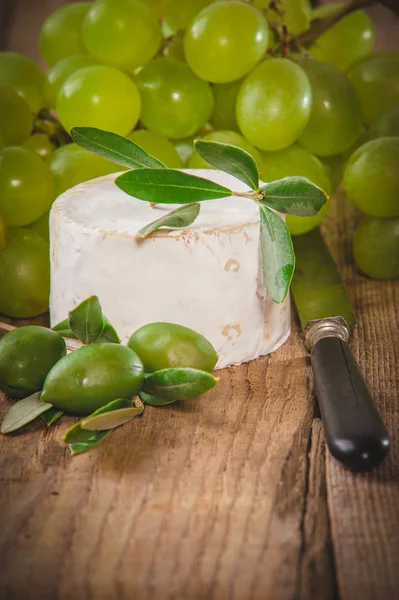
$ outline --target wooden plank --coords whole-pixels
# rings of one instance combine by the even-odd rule
[[[295,596],[303,565],[298,562],[299,551],[303,543],[305,492],[307,485],[307,451],[313,412],[310,396],[307,361],[299,335],[295,330],[291,341],[268,359],[260,359],[244,366],[223,371],[217,388],[198,401],[160,409],[148,408],[143,418],[119,429],[101,446],[87,454],[71,458],[60,438],[72,418],[49,430],[35,423],[28,427],[27,432],[1,438],[0,535],[1,575],[0,588],[13,598],[29,597],[30,589],[43,598],[148,598],[166,599],[177,598],[286,600]],[[3,398],[1,409],[3,414],[7,403]]]
[[[354,267],[351,246],[352,233],[359,216],[342,195],[335,204],[331,221],[327,222],[328,239],[334,255],[339,263],[358,317],[358,328],[354,336],[352,347],[392,436],[392,448],[385,462],[377,469],[366,475],[354,475],[344,469],[331,456],[328,461],[328,496],[339,590],[341,600],[397,600],[399,587],[399,482],[399,447],[398,443],[399,421],[398,397],[399,377],[399,282],[376,282],[361,276]]]

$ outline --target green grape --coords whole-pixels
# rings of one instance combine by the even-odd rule
[[[4,142],[3,138],[0,132],[0,151],[4,146],[5,145]]]
[[[91,2],[76,2],[62,6],[53,12],[44,22],[40,31],[39,44],[41,55],[45,62],[50,66],[52,66],[61,60],[73,55],[85,53],[86,49],[83,41],[82,32],[82,26],[83,20],[87,12],[92,5]]]
[[[152,12],[158,19],[165,16],[167,12],[171,0],[145,0],[145,3],[148,5]]]
[[[0,87],[0,132],[4,146],[17,145],[27,138],[30,134],[33,124],[33,116],[29,107],[23,99],[11,88]]]
[[[139,74],[136,80],[142,99],[142,110],[141,119],[146,128],[159,133],[170,139],[178,139],[194,135],[207,121],[212,111],[213,105],[213,96],[209,84],[196,77],[190,70],[187,65],[179,61],[167,58],[157,58],[149,63]]]
[[[354,87],[362,105],[363,115],[368,124],[373,121],[382,114],[395,106],[399,105],[399,52],[380,52],[367,57],[353,65],[348,72],[348,78]]]
[[[141,100],[136,85],[127,75],[109,66],[93,66],[80,69],[66,79],[59,90],[56,103],[56,108],[60,122],[67,131],[76,126],[95,127],[123,135],[127,134],[136,126],[140,113]]]
[[[184,47],[184,43],[183,34],[179,33],[174,35],[168,43],[165,48],[163,52],[164,56],[172,59],[179,60],[185,62]]]
[[[362,142],[364,143],[371,140],[383,137],[399,137],[399,104],[378,117],[371,123],[369,128],[362,137]]]
[[[362,10],[357,10],[347,15],[326,31],[317,38],[310,51],[317,60],[328,63],[344,71],[357,61],[367,56],[372,52],[375,41],[375,30],[373,22],[366,12]]]
[[[289,33],[297,35],[305,31],[309,28],[312,15],[312,9],[310,0],[284,0],[278,3],[283,11],[283,15],[281,17],[276,10],[272,9],[268,10],[267,15],[270,21],[278,23],[283,22],[286,26]],[[268,8],[269,3],[264,0],[255,0],[253,5],[261,8]],[[265,5],[261,7],[260,4]]]
[[[194,150],[194,140],[201,136],[197,135],[199,136],[194,136],[178,140],[174,140],[174,145],[179,155],[181,160],[184,167],[186,167],[192,154]]]
[[[214,98],[214,108],[210,120],[213,126],[217,129],[225,129],[237,131],[239,130],[236,116],[236,105],[238,93],[242,84],[243,80],[239,80],[234,82],[223,84],[214,84],[212,87]]]
[[[51,108],[55,108],[58,93],[62,85],[68,77],[81,68],[98,65],[99,63],[97,59],[88,54],[82,54],[65,58],[54,65],[47,73],[44,91],[46,102]]]
[[[276,152],[261,152],[262,165],[260,175],[263,181],[268,182],[290,176],[301,176],[306,177],[325,191],[327,195],[331,195],[331,182],[325,169],[319,159],[296,144]],[[287,214],[286,221],[292,235],[298,235],[306,233],[315,227],[321,222],[328,210],[328,202],[323,207],[316,215],[309,217],[300,217]]]
[[[22,147],[34,152],[41,158],[44,160],[48,160],[53,152],[55,148],[46,134],[38,133],[32,135],[24,141],[21,145]]]
[[[170,29],[175,32],[186,29],[201,10],[205,8],[215,0],[171,0],[167,11],[165,15],[166,22]]]
[[[379,218],[368,216],[364,216],[360,221],[355,232],[353,240],[353,249],[355,261],[362,272],[366,275],[374,279],[386,280],[399,278],[399,218]]]
[[[333,193],[342,182],[343,173],[345,164],[344,158],[342,154],[328,157],[323,157],[319,159],[323,165],[330,179]]]
[[[128,71],[132,71],[145,64],[157,53],[162,37],[161,26],[148,6],[138,0],[101,0],[93,4],[85,17],[83,25],[83,36],[87,50],[103,63]]]
[[[259,151],[241,135],[234,131],[223,130],[221,131],[213,131],[203,137],[204,140],[213,141],[236,146],[243,149],[253,156],[258,166],[259,170],[262,165],[262,160]],[[188,161],[188,168],[197,168],[208,169],[213,167],[206,162],[195,150]]]
[[[128,138],[140,146],[150,154],[161,161],[169,168],[176,168],[178,169],[182,167],[182,162],[178,153],[173,143],[159,133],[142,129],[140,129],[131,133]]]
[[[123,170],[123,167],[105,159],[91,152],[84,149],[73,143],[74,144],[68,144],[57,149],[50,158],[49,164],[54,180],[54,196],[55,198],[67,190],[82,182]]]
[[[49,211],[45,213],[36,221],[25,227],[36,233],[49,242],[49,217],[50,213]]]
[[[9,147],[0,151],[0,211],[7,225],[11,227],[19,227],[32,223],[47,211],[51,205],[53,198],[53,182],[51,172],[47,164],[35,153],[24,148],[16,147]]]
[[[339,12],[342,8],[345,2],[335,2],[330,4],[325,4],[315,7],[312,12],[312,20],[319,19],[323,19],[323,18],[332,16],[334,13]]]
[[[348,198],[357,208],[366,214],[378,217],[384,217],[399,216],[399,137],[392,137],[388,138],[381,138],[368,142],[357,149],[346,164],[344,172],[343,185]]]
[[[237,121],[243,135],[253,144],[261,149],[270,151],[277,150],[287,147],[297,140],[307,125],[311,111],[312,101],[312,90],[308,79],[303,69],[297,64],[285,58],[266,59],[252,71],[245,79],[238,93],[236,109]]]
[[[28,58],[20,54],[12,52],[0,52],[0,87],[11,87],[26,103],[29,107],[31,111],[35,114],[44,106],[43,92],[44,82],[44,74],[36,64]]]
[[[301,66],[305,71],[311,83],[313,100],[311,115],[307,125],[298,142],[309,151],[319,156],[330,156],[342,153],[353,145],[359,137],[363,130],[361,108],[355,92],[344,74],[334,66],[311,59],[307,59],[300,62]]]
[[[0,312],[12,317],[23,318],[30,318],[46,312],[48,308],[48,303],[50,282],[49,243],[36,233],[22,228],[11,229],[7,230],[7,239],[6,246],[0,254]]]
[[[263,14],[252,6],[236,0],[228,1],[224,0],[210,5],[201,11],[192,22],[185,35],[184,46],[186,59],[189,66],[200,78],[215,83],[228,83],[241,78],[251,70],[263,57],[268,45],[268,26]]]
[[[6,226],[3,218],[0,214],[0,252],[2,251],[5,246],[6,240]]]

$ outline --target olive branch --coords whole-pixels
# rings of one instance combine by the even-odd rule
[[[277,213],[305,216],[316,215],[328,199],[324,191],[305,177],[289,177],[261,184],[257,165],[252,156],[237,146],[196,139],[195,150],[211,166],[233,176],[245,184],[249,190],[238,192],[207,179],[180,170],[170,169],[134,142],[117,134],[94,128],[80,127],[71,129],[73,140],[82,147],[102,157],[131,169],[116,178],[115,184],[128,195],[150,203],[175,204],[182,205],[161,218],[149,224],[136,233],[138,237],[144,239],[161,227],[182,228],[191,225],[200,213],[200,202],[234,196],[250,198],[258,205],[260,218],[260,240],[264,285],[275,302],[281,303],[287,295],[295,267],[295,257],[291,237],[286,223]]]

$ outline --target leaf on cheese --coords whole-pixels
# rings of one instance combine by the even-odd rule
[[[198,216],[200,211],[200,203],[195,203],[182,206],[172,211],[158,219],[150,223],[138,231],[137,235],[142,238],[145,238],[158,229],[163,227],[176,228],[183,228],[193,223]]]

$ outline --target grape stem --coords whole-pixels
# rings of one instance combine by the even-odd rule
[[[380,3],[375,0],[348,0],[343,6],[332,14],[322,19],[315,19],[311,24],[310,28],[301,34],[296,38],[296,42],[300,45],[309,45],[313,42],[323,33],[344,17],[354,11]],[[389,7],[389,3],[381,2]]]

